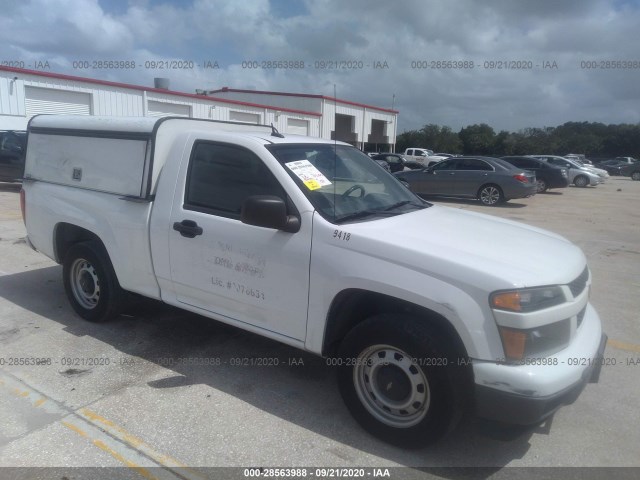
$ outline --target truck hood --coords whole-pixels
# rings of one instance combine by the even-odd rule
[[[568,283],[575,279],[585,268],[586,258],[579,248],[561,236],[542,229],[488,215],[447,207],[433,206],[425,209],[388,218],[353,224],[344,226],[359,240],[348,247],[391,262],[444,279],[451,279],[488,290]]]

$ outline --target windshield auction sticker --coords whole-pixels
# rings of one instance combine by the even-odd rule
[[[331,185],[331,182],[314,166],[307,160],[301,160],[299,161],[290,162],[285,164],[298,178],[300,178],[305,185],[310,190],[315,190],[327,185]]]

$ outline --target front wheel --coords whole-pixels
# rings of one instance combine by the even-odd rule
[[[589,184],[589,180],[586,176],[582,175],[578,175],[574,180],[574,185],[581,188],[585,187]]]
[[[338,372],[338,380],[341,394],[350,412],[363,428],[383,440],[396,445],[416,448],[434,442],[453,429],[462,414],[462,376],[449,340],[422,319],[400,315],[382,314],[370,318],[355,327],[342,342],[339,353],[341,362]]]
[[[124,298],[124,293],[119,284],[107,253],[103,247],[97,242],[90,241],[76,244],[69,249],[65,257],[63,265],[63,280],[66,293],[72,307],[79,316],[86,320],[94,322],[103,322],[117,316],[121,310]]]

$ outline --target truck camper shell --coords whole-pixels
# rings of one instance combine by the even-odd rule
[[[187,132],[214,130],[219,131],[245,132],[266,137],[271,136],[272,130],[270,126],[178,117],[149,118],[145,117],[92,117],[65,115],[37,115],[32,118],[28,126],[28,145],[24,179],[52,183],[99,191],[141,200],[153,200],[158,178],[176,137]]]

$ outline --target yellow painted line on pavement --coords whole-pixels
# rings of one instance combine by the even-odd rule
[[[188,468],[184,464],[167,455],[159,453],[154,450],[142,440],[138,438],[113,422],[86,408],[82,408],[77,413],[81,416],[95,425],[98,426],[117,438],[134,447],[165,467],[176,468]]]
[[[640,345],[630,343],[622,342],[614,339],[610,339],[607,341],[607,345],[618,349],[638,353],[640,353]]]
[[[94,445],[113,456],[117,460],[124,464],[144,477],[150,480],[160,480],[150,473],[146,468],[142,467],[127,459],[100,440],[94,439],[93,442]]]
[[[65,421],[61,421],[61,424],[77,433],[83,437],[88,437],[87,433],[75,425],[71,423]]]
[[[84,438],[90,441],[95,446],[142,476],[148,480],[202,480],[203,477],[189,470],[185,465],[169,456],[157,452],[142,440],[130,434],[113,422],[84,407],[78,411],[72,411],[43,394],[35,390],[13,375],[0,372],[0,386],[14,396],[26,400],[35,408],[41,408],[49,413],[63,418],[59,419],[60,424]],[[151,474],[152,467],[155,471],[156,475]]]

